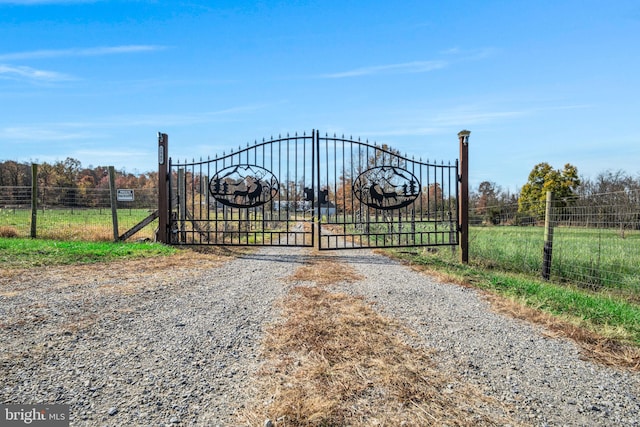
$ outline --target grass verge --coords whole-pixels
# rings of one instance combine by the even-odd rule
[[[322,256],[299,269],[287,279],[297,284],[281,303],[282,317],[268,329],[263,346],[264,364],[259,372],[254,401],[247,405],[242,418],[249,425],[265,425],[268,418],[274,426],[322,426],[345,425],[355,426],[388,425],[422,426],[427,425],[453,425],[462,426],[519,424],[508,417],[508,410],[499,403],[485,396],[475,388],[460,381],[454,375],[437,369],[428,349],[410,345],[412,334],[394,320],[379,314],[361,298],[330,290],[330,285],[361,280],[349,266]]]
[[[640,305],[613,295],[595,292],[568,285],[560,285],[536,279],[520,274],[491,271],[477,267],[446,261],[433,254],[421,251],[410,252],[397,250],[385,252],[445,281],[471,286],[487,291],[495,297],[490,299],[498,310],[543,325],[555,333],[573,339],[585,350],[583,354],[602,363],[640,371]]]
[[[14,238],[0,238],[0,267],[7,269],[22,269],[45,266],[58,265],[83,264],[108,261],[119,259],[129,259],[172,254],[176,252],[175,248],[153,243],[124,243],[102,242],[64,241],[36,239]]]

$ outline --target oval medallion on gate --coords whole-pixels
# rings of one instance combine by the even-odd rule
[[[270,201],[277,194],[279,184],[277,178],[268,170],[256,165],[244,164],[227,167],[221,170],[209,181],[209,190],[211,194],[216,200],[224,205],[240,208],[248,208],[262,205]]]
[[[421,186],[419,181],[415,175],[404,169],[392,166],[380,166],[369,169],[358,176],[353,183],[353,192],[357,199],[367,206],[378,209],[387,210],[398,209],[409,205],[417,199],[421,191]]]

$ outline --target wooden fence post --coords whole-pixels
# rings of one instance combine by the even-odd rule
[[[109,176],[110,198],[112,216],[113,232],[114,241],[117,242],[119,239],[118,225],[117,208],[117,191],[115,181],[115,170],[113,166],[109,166],[108,169]]]
[[[460,236],[461,262],[468,265],[469,257],[469,206],[468,202],[469,194],[468,165],[468,142],[470,131],[463,130],[458,133],[460,149],[460,159],[459,194],[459,230]]]
[[[31,223],[30,238],[37,238],[37,206],[38,186],[37,173],[38,165],[33,162],[31,170],[32,174],[31,199]]]
[[[545,280],[549,280],[551,271],[552,259],[554,222],[552,217],[553,213],[553,192],[548,191],[546,195],[545,224],[544,244],[543,255],[542,278]]]

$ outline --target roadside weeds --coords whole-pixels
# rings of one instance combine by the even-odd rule
[[[473,288],[480,292],[496,312],[515,318],[533,323],[544,327],[552,337],[570,339],[579,346],[582,358],[602,365],[636,372],[640,372],[640,348],[602,335],[574,323],[576,319],[566,319],[526,305],[522,301],[497,294],[480,286],[471,279],[463,278],[435,269],[423,264],[412,263],[405,259],[393,258],[403,262],[416,271],[427,274],[443,283],[452,283],[462,286]],[[384,252],[378,252],[383,255],[390,256]]]

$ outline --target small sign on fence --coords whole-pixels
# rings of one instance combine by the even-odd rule
[[[132,189],[117,189],[117,201],[123,201],[130,202],[134,201],[134,190]]]

